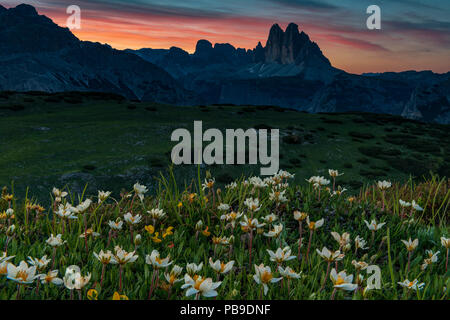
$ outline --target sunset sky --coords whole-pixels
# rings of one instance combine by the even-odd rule
[[[48,16],[61,26],[66,26],[66,8],[70,5],[77,5],[81,8],[82,30],[73,30],[74,34],[82,40],[96,41],[109,44],[117,49],[134,48],[169,48],[174,45],[193,53],[198,39],[207,39],[213,43],[230,43],[236,47],[251,49],[260,41],[265,45],[271,24],[277,23],[284,29],[289,22],[294,22],[318,44],[334,66],[352,73],[416,70],[432,70],[436,72],[450,72],[450,0],[391,0],[387,1],[363,0],[164,0],[20,0],[0,0],[0,4],[6,7],[13,7],[21,3],[27,3],[36,7],[39,13]],[[372,4],[380,5],[382,12],[382,30],[368,30],[366,26],[366,8]]]

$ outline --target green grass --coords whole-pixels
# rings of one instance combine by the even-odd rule
[[[36,93],[26,94],[2,93],[0,97],[0,164],[3,169],[0,173],[0,185],[9,185],[14,181],[16,193],[22,196],[28,186],[30,194],[42,197],[54,186],[67,186],[72,190],[80,192],[88,182],[88,191],[94,192],[99,188],[108,188],[117,194],[123,186],[139,181],[154,188],[156,184],[154,177],[169,164],[171,147],[170,136],[173,130],[184,127],[192,130],[194,120],[203,120],[203,128],[233,128],[268,127],[280,129],[280,167],[296,174],[296,183],[312,175],[325,175],[327,168],[344,170],[343,183],[354,192],[364,184],[380,179],[390,179],[402,182],[408,181],[410,175],[419,178],[432,172],[448,176],[450,148],[448,126],[418,123],[391,116],[367,114],[309,114],[271,107],[216,106],[182,107],[124,101],[107,94],[102,95],[74,93],[48,95]],[[208,168],[220,182],[225,183],[242,175],[259,174],[258,166],[245,166],[215,165]],[[183,166],[175,171],[180,182],[189,180],[196,172],[195,166]]]
[[[131,299],[146,299],[152,290],[151,299],[191,299],[181,287],[189,263],[203,263],[203,268],[195,274],[216,281],[217,276],[209,264],[209,258],[225,262],[234,261],[233,271],[220,276],[221,283],[217,290],[219,299],[330,299],[334,289],[331,281],[326,275],[327,264],[316,252],[324,247],[334,251],[344,248],[330,235],[332,231],[342,234],[347,231],[350,236],[350,247],[345,249],[345,257],[338,262],[337,270],[356,275],[352,260],[362,261],[379,267],[381,272],[381,288],[365,291],[338,291],[334,299],[423,299],[448,300],[449,274],[445,268],[445,250],[439,238],[450,234],[444,218],[439,224],[427,223],[420,212],[407,212],[403,218],[397,204],[400,198],[409,201],[415,199],[425,209],[429,200],[420,197],[421,190],[444,188],[445,198],[438,196],[439,190],[429,194],[435,200],[433,208],[449,207],[449,189],[443,181],[431,180],[424,185],[394,185],[386,191],[384,212],[382,208],[380,189],[372,188],[363,191],[350,202],[345,194],[333,196],[324,188],[319,191],[304,181],[299,185],[288,179],[280,180],[290,185],[281,187],[287,199],[284,203],[271,200],[270,193],[280,188],[267,186],[257,189],[239,179],[235,188],[217,189],[217,185],[204,189],[198,186],[205,178],[198,171],[186,188],[179,188],[174,176],[161,177],[155,195],[149,195],[141,201],[131,189],[120,197],[112,197],[99,203],[95,195],[70,193],[61,201],[75,206],[87,198],[93,201],[87,211],[77,214],[77,219],[64,223],[52,213],[59,206],[54,202],[36,218],[35,208],[26,205],[30,200],[9,199],[7,190],[2,191],[1,210],[13,207],[15,218],[0,217],[0,241],[9,256],[16,256],[9,262],[16,265],[29,257],[40,258],[45,255],[51,260],[41,272],[58,269],[61,279],[70,265],[79,265],[82,275],[92,274],[84,288],[73,293],[63,285],[41,284],[38,292],[36,281],[21,288],[20,299],[86,299],[88,290],[95,289],[99,299],[110,299],[117,291]],[[252,279],[255,273],[254,264],[270,266],[274,277],[280,277],[276,262],[271,261],[267,250],[275,250],[289,245],[296,259],[280,263],[284,267],[289,266],[296,272],[301,272],[301,278],[276,283],[270,284],[267,295],[261,296],[261,287]],[[122,286],[119,290],[119,266],[110,264],[106,265],[103,283],[100,288],[102,265],[93,255],[101,250],[114,250],[116,244],[129,252],[134,250],[138,260],[123,267]],[[275,214],[279,219],[252,232],[252,236],[239,226],[244,217],[237,219],[235,229],[219,218],[232,210],[256,218],[260,221],[269,214]],[[294,210],[305,212],[311,221],[325,220],[323,225],[314,232],[310,246],[309,257],[306,261],[309,234],[306,222],[302,222],[302,246],[299,251],[299,224],[294,218]],[[142,215],[142,221],[131,228],[127,223],[111,240],[108,220],[123,219],[126,212]],[[18,284],[0,275],[0,299],[16,299]],[[169,255],[173,265],[157,271],[145,258],[155,249],[163,259]],[[183,268],[178,282],[170,290],[162,273],[171,271],[174,264]],[[417,291],[404,289],[397,283],[406,280],[424,282],[424,289]],[[426,250],[441,251],[437,261],[422,271],[421,266],[427,257]],[[50,234],[61,234],[65,243],[54,251],[46,242]],[[419,246],[412,252],[409,272],[407,247],[400,240],[419,239]],[[372,235],[364,221],[373,219],[386,224]],[[260,200],[260,209],[253,214],[245,204],[246,199],[256,197]],[[284,228],[277,238],[269,238],[263,234],[280,223]],[[147,212],[154,208],[161,208],[167,215],[154,221]],[[86,242],[80,237],[88,227],[99,233],[98,238],[90,236]],[[355,250],[354,239],[359,236],[367,241],[366,249]],[[232,237],[229,245],[214,245],[213,237]],[[157,243],[145,227],[152,224],[159,234]],[[360,285],[363,290],[371,277],[363,270],[364,279]],[[222,212],[217,208],[220,203],[230,204],[230,209]],[[16,225],[15,233],[6,233],[9,224]],[[138,245],[132,240],[137,233],[143,237]],[[161,237],[170,225],[174,233]],[[159,283],[151,290],[153,277]],[[199,220],[204,222],[200,229],[196,227]]]

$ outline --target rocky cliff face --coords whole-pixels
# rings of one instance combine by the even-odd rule
[[[298,25],[292,23],[287,26],[285,33],[276,23],[270,30],[269,35],[265,49],[265,63],[275,62],[282,64],[309,64],[317,66],[321,64],[331,67],[329,60],[325,57],[316,43],[312,42],[308,36],[303,32],[299,33]]]
[[[430,122],[435,122],[445,124],[450,124],[450,80],[447,80],[440,83],[436,83],[432,85],[419,85],[412,93],[403,110],[401,115],[406,118]]]
[[[171,103],[184,103],[187,98],[187,93],[180,84],[164,70],[132,54],[113,49],[109,46],[79,40],[66,28],[59,27],[46,17],[39,15],[33,7],[28,5],[21,5],[10,9],[0,9],[0,90],[28,91],[32,90],[53,92],[60,91],[96,91],[113,92],[124,96],[130,99],[141,99]]]

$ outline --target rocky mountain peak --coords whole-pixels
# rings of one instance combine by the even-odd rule
[[[207,40],[201,39],[203,40],[199,40],[196,45],[196,49],[194,55],[200,57],[205,57],[209,56],[212,52],[213,48],[212,43]]]
[[[330,66],[328,59],[324,57],[319,47],[315,43],[311,41],[306,33],[302,31],[300,34],[298,25],[294,23],[290,23],[284,32],[277,23],[273,25],[270,30],[268,40],[265,49],[265,62],[276,62],[282,64],[289,64],[320,63]]]
[[[21,4],[13,8],[9,9],[10,12],[16,15],[19,15],[24,17],[29,16],[37,16],[38,14],[36,10],[33,6],[26,4]],[[1,8],[0,10],[1,12]]]

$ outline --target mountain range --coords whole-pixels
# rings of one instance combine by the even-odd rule
[[[195,52],[191,54],[178,47],[164,49],[116,50],[105,44],[81,41],[72,34],[69,29],[60,27],[43,15],[39,15],[34,7],[22,4],[14,8],[6,9],[0,5],[0,90],[57,92],[62,91],[97,91],[118,93],[131,100],[153,101],[180,105],[209,104],[271,105],[311,112],[342,112],[353,111],[394,114],[411,119],[450,124],[450,73],[437,74],[430,71],[370,74],[356,75],[334,68],[316,43],[295,24],[291,22],[284,32],[277,23],[271,27],[265,46],[259,42],[255,48],[250,50],[235,47],[227,43],[212,43],[206,40],[198,40]]]

